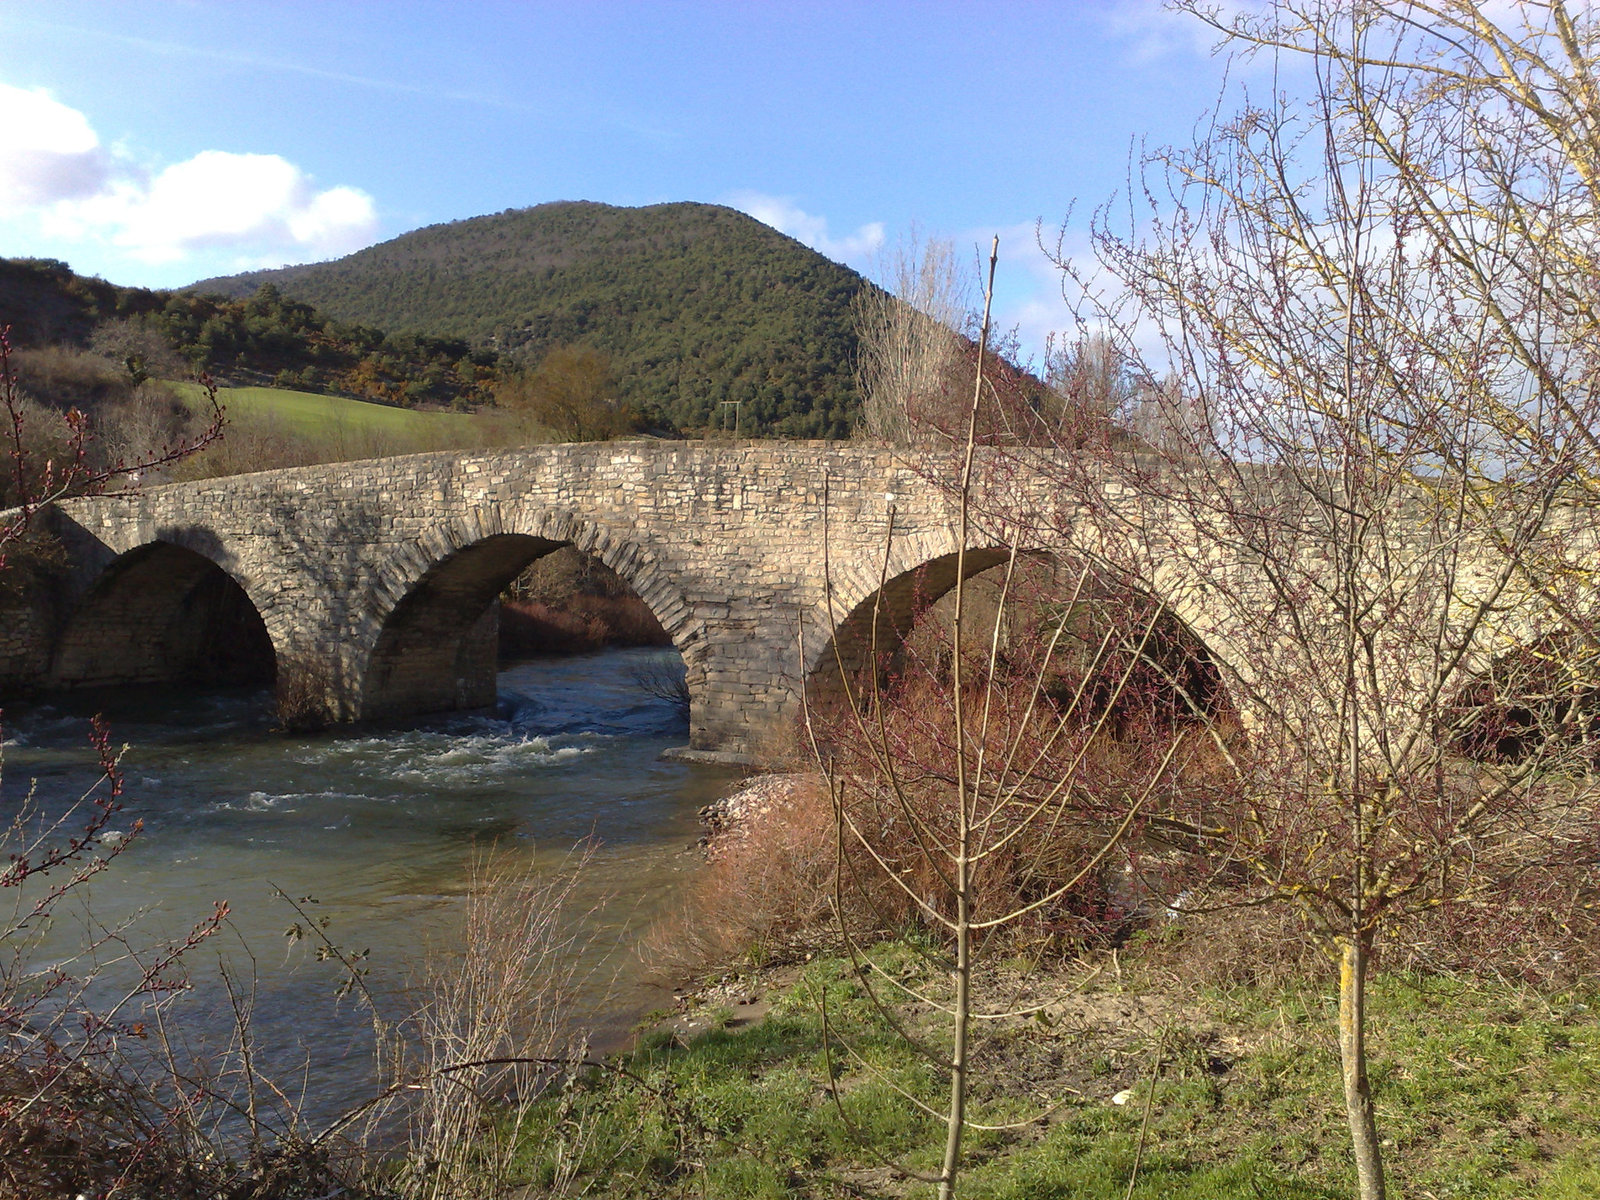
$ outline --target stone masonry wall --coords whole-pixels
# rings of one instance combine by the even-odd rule
[[[386,628],[421,585],[445,589],[446,565],[487,540],[512,537],[530,556],[564,542],[596,555],[628,581],[653,610],[687,661],[692,699],[691,742],[698,748],[751,752],[796,714],[802,681],[841,619],[876,588],[883,568],[890,505],[897,511],[888,571],[896,575],[954,548],[944,494],[889,451],[836,443],[722,444],[635,442],[540,447],[483,455],[432,454],[294,469],[152,488],[132,497],[82,499],[62,504],[53,521],[75,567],[64,583],[63,633],[55,640],[70,644],[82,601],[117,557],[158,541],[202,554],[238,583],[259,612],[279,657],[316,660],[326,668],[327,708],[339,720],[397,713],[411,701],[369,685],[368,672]],[[482,702],[490,643],[473,611],[436,651],[452,668],[431,692],[410,679],[412,693],[457,697],[441,707]],[[12,652],[8,690],[19,690],[46,655],[24,634],[25,646]],[[832,604],[824,586],[824,559],[832,563]]]

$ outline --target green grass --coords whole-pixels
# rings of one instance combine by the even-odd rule
[[[226,410],[226,423],[221,440],[176,465],[171,477],[182,480],[226,476],[270,469],[377,458],[432,451],[468,451],[529,441],[527,434],[491,416],[451,412],[424,412],[297,391],[260,387],[220,388],[218,398]],[[204,391],[195,383],[173,385],[191,410],[201,410]]]
[[[619,1071],[592,1074],[539,1105],[524,1148],[527,1179],[550,1193],[614,1197],[922,1195],[930,1190],[881,1168],[873,1151],[927,1171],[935,1164],[942,1131],[894,1091],[896,1086],[938,1108],[945,1085],[874,1013],[842,963],[823,960],[777,1000],[770,1019],[744,1031],[714,1029],[684,1044],[663,1032],[648,1035]],[[1571,1200],[1600,1193],[1600,997],[1589,992],[1552,995],[1480,982],[1386,977],[1376,983],[1371,1011],[1374,1085],[1393,1194],[1438,1199]],[[1183,1022],[1168,1027],[1135,1196],[1150,1200],[1332,1200],[1354,1194],[1329,1002],[1315,979],[1301,989],[1243,990],[1184,999]],[[1122,1200],[1135,1159],[1156,1039],[1148,1033],[1019,1023],[1003,1035],[978,1090],[978,1120],[1015,1119],[1034,1106],[1025,1093],[1054,1091],[1068,1101],[1043,1122],[1005,1133],[973,1133],[961,1194],[976,1200]],[[831,1061],[848,1124],[829,1099],[816,994],[829,994],[830,1028],[846,1035],[883,1078],[837,1055]],[[1134,1065],[1134,1100],[1115,1107],[1103,1095]],[[892,965],[907,959],[892,945],[876,952]]]
[[[336,429],[410,439],[434,436],[454,438],[470,437],[482,423],[475,414],[450,412],[424,412],[339,397],[268,387],[219,387],[218,398],[232,420],[257,422],[269,420],[281,423],[287,432],[302,436],[315,436]],[[170,385],[191,410],[201,410],[204,393],[199,383],[173,381]]]

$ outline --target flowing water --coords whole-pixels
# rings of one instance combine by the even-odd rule
[[[595,981],[583,1000],[584,1018],[604,1044],[665,996],[661,982],[635,952],[642,933],[674,904],[696,863],[697,810],[728,784],[727,771],[659,761],[660,750],[687,741],[687,722],[675,705],[642,687],[638,675],[680,667],[675,650],[614,650],[572,658],[527,661],[503,670],[496,714],[451,716],[400,727],[301,736],[272,733],[263,693],[186,694],[145,688],[7,710],[2,815],[14,814],[31,779],[46,810],[58,810],[92,783],[96,767],[86,743],[89,715],[103,710],[117,743],[126,743],[127,800],[115,823],[121,832],[142,820],[143,830],[91,885],[88,907],[66,906],[45,936],[42,954],[63,956],[92,937],[92,927],[135,919],[134,944],[180,935],[221,900],[231,907],[227,929],[189,956],[195,991],[178,1002],[188,1030],[225,1041],[231,1020],[216,968],[220,956],[240,979],[255,975],[254,1030],[263,1069],[308,1085],[312,1110],[326,1115],[366,1096],[374,1085],[361,1051],[365,1021],[351,1002],[333,999],[341,972],[317,957],[312,939],[290,943],[283,934],[300,919],[277,892],[299,900],[337,946],[366,954],[369,986],[397,1006],[426,948],[453,942],[474,854],[490,846],[556,868],[580,842],[594,844],[574,901],[586,915],[585,962]]]

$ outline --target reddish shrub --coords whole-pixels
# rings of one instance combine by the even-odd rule
[[[611,646],[652,646],[671,645],[671,639],[645,603],[635,595],[607,596],[578,594],[558,604],[529,600],[506,600],[501,605],[499,650],[502,656],[581,653]]]
[[[723,802],[734,809],[713,831],[707,843],[707,861],[680,910],[652,934],[653,957],[672,966],[695,969],[751,953],[768,958],[804,944],[828,915],[833,886],[835,854],[834,817],[823,778],[813,775],[764,776]]]

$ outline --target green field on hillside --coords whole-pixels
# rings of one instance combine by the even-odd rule
[[[335,428],[408,437],[436,435],[454,439],[470,438],[483,426],[482,418],[470,413],[420,411],[326,395],[265,387],[219,387],[218,398],[231,420],[255,422],[266,420],[281,423],[288,431],[302,435],[315,435]],[[204,393],[200,385],[192,382],[174,382],[170,385],[191,409],[199,409]]]
[[[220,440],[177,463],[170,476],[175,479],[198,479],[333,462],[353,461],[432,451],[468,451],[541,440],[533,431],[517,427],[496,414],[420,411],[305,392],[264,387],[219,388],[217,401],[225,407],[226,421]],[[203,406],[203,390],[195,383],[172,384],[186,406],[199,413]]]

